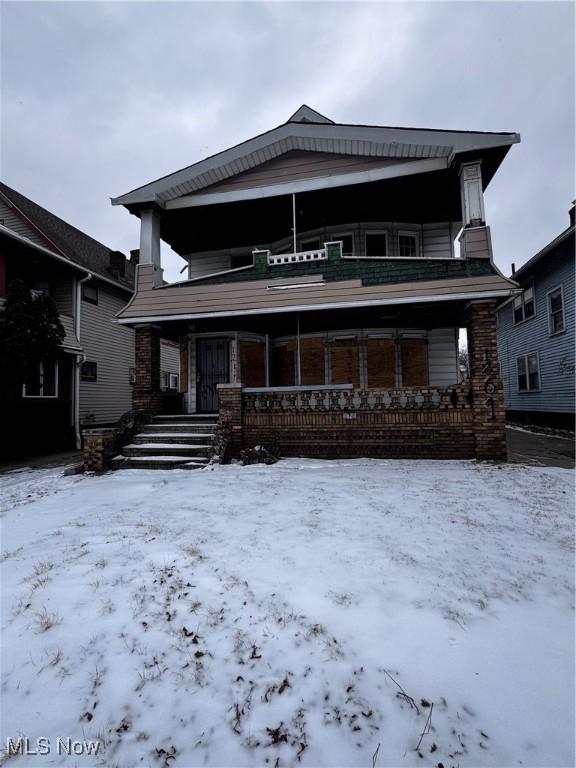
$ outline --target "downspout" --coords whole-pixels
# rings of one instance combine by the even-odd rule
[[[76,355],[74,374],[74,395],[73,399],[74,405],[74,428],[75,432],[76,448],[80,451],[82,444],[80,429],[80,368],[82,363],[85,359],[85,355]],[[90,272],[87,276],[81,279],[76,281],[76,300],[75,331],[76,337],[79,342],[81,341],[81,299],[82,285],[86,282],[93,278]]]

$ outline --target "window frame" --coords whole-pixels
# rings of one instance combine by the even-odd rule
[[[99,290],[97,285],[90,285],[87,283],[82,283],[82,300],[88,303],[95,305],[99,305]],[[95,298],[89,297],[86,294],[86,290],[93,290],[95,293]]]
[[[53,363],[55,367],[54,384],[54,394],[46,395],[43,393],[44,383],[44,361],[40,361],[38,364],[39,368],[39,394],[35,395],[29,394],[26,393],[26,377],[22,384],[22,398],[27,399],[57,399],[59,396],[59,367],[58,360],[48,361],[48,362]]]
[[[364,232],[364,258],[373,259],[386,259],[390,258],[390,241],[389,234],[388,230],[368,230]],[[385,239],[386,247],[386,254],[382,256],[374,256],[368,255],[367,250],[367,238],[372,235],[384,235]]]
[[[541,372],[538,352],[529,352],[516,357],[516,386],[518,394],[525,394],[542,391]],[[530,387],[530,378],[528,358],[535,357],[538,377],[538,387]],[[520,360],[524,361],[526,384],[526,388],[520,388],[518,364]]]
[[[417,258],[421,257],[419,232],[411,230],[398,230],[396,239],[398,252],[398,258]],[[415,243],[415,256],[402,256],[400,253],[400,237],[409,237],[414,239]]]
[[[563,289],[563,284],[560,284],[547,292],[546,297],[548,317],[548,321],[549,337],[556,336],[566,333],[565,308]],[[560,290],[561,304],[562,328],[561,330],[553,330],[553,314],[551,307],[551,295]]]
[[[354,258],[356,255],[354,231],[348,231],[346,232],[332,233],[330,236],[330,242],[342,242],[342,258]],[[350,237],[352,242],[352,251],[348,253],[344,251],[344,244],[342,238],[344,237]]]
[[[98,382],[98,376],[97,361],[90,360],[86,360],[82,362],[80,372],[80,378],[82,382]],[[88,376],[83,373],[83,368],[86,363],[95,366],[95,372],[94,376]]]
[[[513,326],[517,326],[527,321],[534,319],[537,315],[536,308],[536,295],[533,283],[532,285],[523,288],[522,293],[512,298],[512,318]],[[532,292],[533,314],[527,317],[525,314],[525,294],[531,290]],[[522,319],[516,321],[515,312],[516,308],[515,303],[517,299],[521,299]]]

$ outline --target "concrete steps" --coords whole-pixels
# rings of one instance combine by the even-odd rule
[[[112,463],[115,468],[130,469],[195,469],[204,467],[208,464],[214,449],[214,439],[217,427],[218,414],[189,414],[179,415],[157,416],[134,437],[131,443],[123,448],[122,455],[115,458]]]

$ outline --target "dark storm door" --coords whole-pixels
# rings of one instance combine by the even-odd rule
[[[197,339],[197,411],[209,413],[218,411],[218,395],[217,384],[228,382],[228,341],[224,339]]]

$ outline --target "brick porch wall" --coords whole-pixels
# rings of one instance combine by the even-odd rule
[[[160,385],[160,328],[150,325],[145,326],[136,326],[135,331],[135,383],[133,389],[132,400],[134,409],[143,410],[153,413],[160,413],[162,403]]]
[[[496,301],[472,303],[468,310],[468,349],[473,409],[474,416],[473,423],[476,459],[507,461],[505,425],[505,411],[502,381],[499,374],[497,350],[496,317]]]

